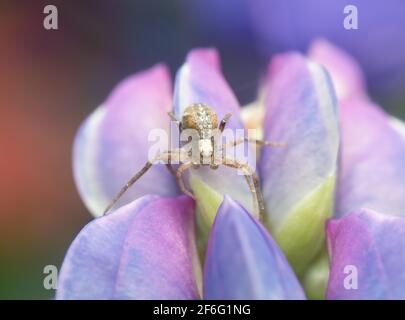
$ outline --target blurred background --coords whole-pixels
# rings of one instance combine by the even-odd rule
[[[73,181],[71,165],[71,148],[75,133],[81,122],[94,108],[101,104],[115,84],[126,76],[160,62],[167,62],[173,74],[182,62],[188,50],[197,46],[214,46],[221,52],[224,73],[242,105],[256,98],[258,78],[264,73],[269,60],[274,53],[292,49],[305,51],[313,39],[323,37],[351,53],[363,67],[371,96],[393,115],[405,119],[405,0],[337,0],[333,1],[315,0],[238,0],[220,1],[214,0],[196,1],[118,0],[23,1],[1,0],[0,5],[0,295],[0,299],[51,299],[55,293],[43,287],[43,268],[47,265],[60,266],[67,248],[78,232],[92,218],[80,200]],[[358,7],[359,30],[345,30],[343,26],[343,9],[348,3]],[[54,4],[58,8],[59,30],[45,30],[43,26],[44,8],[47,4]]]

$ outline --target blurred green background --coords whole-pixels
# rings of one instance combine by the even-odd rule
[[[123,1],[4,1],[0,3],[0,209],[0,299],[35,299],[52,298],[55,292],[43,288],[43,268],[47,265],[60,266],[67,248],[78,232],[91,218],[81,201],[75,188],[71,167],[71,148],[75,133],[82,120],[103,101],[115,84],[128,75],[160,62],[167,62],[173,73],[182,62],[188,50],[197,46],[214,46],[220,50],[225,75],[243,105],[256,97],[259,76],[263,73],[272,54],[287,49],[305,49],[312,38],[323,36],[344,47],[358,59],[365,69],[372,97],[394,114],[405,119],[404,89],[405,43],[404,26],[405,6],[397,1],[387,2],[384,6],[394,6],[386,16],[379,7],[359,1],[360,29],[351,34],[344,30],[341,25],[344,1],[336,1],[336,7],[324,10],[332,19],[322,19],[304,34],[299,26],[277,30],[281,23],[291,27],[296,23],[307,24],[305,19],[295,19],[291,7],[283,7],[280,1],[269,0],[266,12],[270,26],[276,35],[265,35],[256,23],[257,8],[250,8],[246,0],[224,1]],[[50,31],[43,29],[43,8],[48,4],[57,5],[59,16],[59,30]],[[362,56],[369,43],[385,49],[383,53]],[[295,13],[314,20],[309,4],[304,11]],[[378,24],[381,35],[371,30],[374,22]],[[387,80],[394,80],[393,84],[387,87]]]

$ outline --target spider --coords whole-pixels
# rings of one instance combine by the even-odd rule
[[[221,144],[218,150],[220,155],[216,151],[215,136],[214,131],[223,132],[227,123],[231,116],[231,113],[227,113],[218,125],[218,118],[216,113],[213,108],[203,103],[196,103],[187,107],[184,112],[181,121],[177,119],[173,112],[168,112],[170,119],[178,124],[178,128],[180,133],[184,130],[189,129],[194,130],[197,134],[198,139],[197,152],[197,156],[191,154],[191,150],[188,150],[184,147],[162,152],[146,163],[143,168],[134,175],[123,187],[107,207],[103,213],[105,216],[126,191],[157,162],[164,162],[169,171],[175,176],[180,189],[185,194],[193,198],[194,196],[186,187],[182,176],[185,171],[191,168],[198,169],[200,165],[207,166],[215,170],[221,165],[240,170],[242,171],[253,197],[253,202],[256,210],[262,219],[264,211],[264,203],[257,174],[246,163],[242,163],[237,160],[226,157],[225,150],[230,147],[235,146],[246,141],[262,146],[280,147],[286,144],[255,139],[251,139],[247,137]],[[176,171],[172,166],[174,162],[180,164]]]

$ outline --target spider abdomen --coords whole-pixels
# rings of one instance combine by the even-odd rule
[[[182,125],[183,129],[193,129],[197,130],[201,139],[210,139],[212,135],[212,130],[218,127],[218,121],[216,112],[212,108],[205,104],[200,103],[196,103],[186,108],[183,115],[182,120]]]

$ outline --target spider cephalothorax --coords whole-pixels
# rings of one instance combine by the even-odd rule
[[[194,104],[186,108],[183,114],[181,125],[181,129],[188,130],[186,129],[195,130],[198,134],[198,148],[199,152],[203,158],[210,157],[214,154],[214,138],[213,130],[217,129],[218,124],[218,120],[217,115],[214,110],[205,104],[199,103],[198,104]],[[202,161],[201,164],[207,164]]]
[[[104,212],[105,215],[132,184],[133,184],[157,161],[164,162],[171,173],[175,175],[178,185],[182,192],[194,198],[192,193],[186,189],[182,176],[185,171],[191,168],[197,168],[201,165],[210,165],[211,169],[216,169],[220,164],[229,167],[240,170],[243,172],[253,196],[255,207],[261,217],[264,211],[264,202],[262,198],[258,176],[246,163],[242,163],[235,159],[226,157],[225,150],[229,147],[235,146],[245,141],[252,142],[260,145],[275,146],[280,146],[284,144],[260,140],[252,140],[246,137],[238,140],[221,144],[217,150],[215,145],[216,141],[215,136],[216,132],[222,133],[228,120],[231,116],[231,113],[226,114],[219,124],[217,115],[214,109],[203,103],[196,103],[187,107],[184,111],[180,122],[172,112],[167,112],[170,118],[178,123],[178,127],[180,132],[184,130],[191,130],[197,133],[198,147],[198,155],[196,158],[190,151],[184,147],[163,152],[147,162],[144,167],[129,180],[127,184],[123,187]],[[172,166],[171,163],[180,163],[176,171]]]

